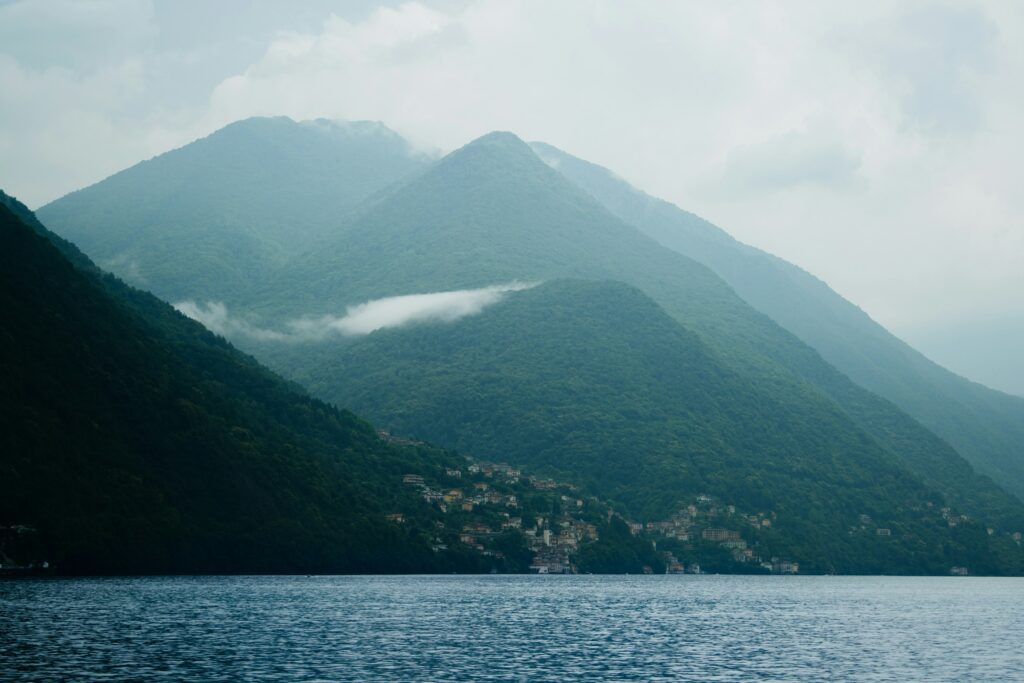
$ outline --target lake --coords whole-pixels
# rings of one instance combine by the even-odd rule
[[[964,578],[676,576],[431,576],[427,577],[184,577],[18,580],[0,580],[0,675],[3,679],[106,680],[141,679],[192,680],[493,680],[497,681],[596,680],[806,681],[811,680],[904,681],[1024,681],[1024,579]]]

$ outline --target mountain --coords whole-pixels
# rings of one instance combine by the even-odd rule
[[[615,217],[592,198],[542,162],[525,143],[509,133],[493,133],[470,143],[361,211],[314,251],[289,263],[252,296],[250,309],[271,318],[330,315],[358,301],[389,295],[477,287],[511,280],[540,281],[567,277],[618,280],[637,287],[698,336],[724,366],[741,375],[750,386],[775,397],[792,414],[809,419],[832,412],[837,404],[857,425],[925,481],[989,517],[1015,516],[1019,505],[979,478],[955,451],[893,405],[856,386],[803,343],[745,303],[707,267],[667,249]],[[317,394],[346,403],[330,384],[345,381],[305,345],[254,344],[251,348],[288,376],[316,381]]]
[[[160,301],[102,272],[72,244],[52,234],[22,204],[0,192],[0,433],[0,573],[40,568],[43,559],[58,573],[361,572],[527,571],[530,564],[554,571],[620,572],[664,571],[670,567],[648,537],[632,533],[622,517],[596,498],[579,499],[576,485],[528,476],[505,465],[468,460],[416,441],[375,432],[357,418],[307,397]],[[768,571],[745,556],[741,563],[713,542],[678,548],[679,558],[721,571]],[[713,501],[702,500],[687,524],[712,524]],[[761,550],[760,527],[744,531]]]
[[[283,374],[306,384],[318,395],[350,406],[357,399],[344,358],[360,349],[360,340],[338,336],[301,343],[287,336],[292,323],[341,316],[349,306],[380,297],[482,287],[513,281],[534,282],[573,279],[623,282],[637,289],[700,343],[704,355],[752,394],[769,400],[775,415],[802,425],[824,424],[822,438],[843,448],[849,458],[885,462],[974,519],[983,519],[1001,534],[1019,529],[1021,504],[971,468],[953,448],[889,402],[854,384],[805,343],[744,301],[711,269],[662,245],[610,212],[590,195],[544,163],[526,144],[510,133],[493,133],[477,140],[384,189],[339,219],[334,227],[309,238],[314,244],[290,257],[258,281],[233,293],[224,312],[241,323],[223,328],[236,341]],[[479,380],[476,365],[456,366],[445,400],[455,403],[474,400],[468,389]],[[790,443],[791,450],[821,452],[811,431],[803,430]],[[653,477],[651,497],[667,500],[684,488]],[[740,418],[718,425],[717,434],[739,440],[749,423]],[[390,424],[401,407],[400,396],[383,396],[379,414]],[[628,414],[642,415],[650,406],[642,394],[622,397]],[[509,447],[496,436],[485,445],[476,431],[474,444],[488,452]],[[666,409],[686,416],[694,407],[677,395]],[[573,373],[555,366],[551,380],[572,385]],[[629,423],[618,421],[622,434],[603,433],[615,443],[628,438]],[[461,444],[462,431],[442,434],[441,445]],[[600,479],[591,479],[601,496],[609,493]],[[194,297],[198,300],[218,298],[216,289]],[[497,356],[488,371],[500,372],[503,359]],[[245,252],[234,255],[238,265],[246,262]],[[604,465],[613,470],[621,466],[613,459]],[[473,431],[469,422],[451,427]],[[382,368],[368,357],[367,368]],[[277,334],[253,334],[266,328]]]
[[[69,194],[38,210],[40,219],[57,233],[77,244],[105,269],[170,301],[197,296],[228,297],[258,281],[285,257],[307,247],[315,237],[329,232],[348,211],[383,188],[427,165],[429,158],[414,151],[405,140],[379,123],[316,120],[298,123],[283,117],[246,119],[230,125],[198,141],[139,164],[80,191]]]
[[[750,384],[724,366],[696,335],[687,331],[640,291],[618,282],[557,280],[514,293],[472,318],[377,331],[351,344],[344,352],[315,354],[315,370],[302,379],[315,389],[402,433],[415,433],[485,458],[515,462],[558,478],[567,478],[622,503],[629,516],[646,521],[668,519],[684,502],[706,494],[742,510],[771,511],[774,521],[773,552],[798,560],[810,572],[943,574],[954,564],[995,572],[1024,570],[1024,555],[1005,533],[990,536],[979,520],[949,528],[940,511],[951,503],[926,486],[836,408],[794,414],[776,396]],[[876,527],[897,530],[880,542]],[[862,515],[874,521],[869,531],[861,530]],[[1018,505],[1016,524],[1024,523]]]
[[[861,386],[889,400],[958,450],[977,470],[988,475],[1018,497],[1024,498],[1024,398],[1003,394],[949,372],[892,335],[860,309],[831,290],[825,283],[786,261],[739,242],[714,225],[671,204],[634,189],[611,172],[542,143],[532,143],[532,148],[553,168],[593,196],[612,213],[669,248],[705,264],[730,285],[742,299],[814,348],[823,358]]]
[[[426,507],[398,483],[405,472],[434,473],[466,462],[461,458],[424,446],[400,448],[383,442],[366,422],[311,398],[155,298],[100,272],[67,241],[51,242],[24,207],[0,193],[0,461],[0,529],[38,530],[29,536],[34,554],[67,573],[382,572],[475,570],[481,568],[480,559],[461,552],[435,553],[428,543],[434,532]],[[384,518],[396,509],[423,516],[423,525],[397,526]]]

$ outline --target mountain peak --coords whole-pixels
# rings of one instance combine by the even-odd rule
[[[323,135],[331,140],[355,142],[361,140],[377,140],[397,144],[403,149],[409,149],[408,143],[396,132],[381,122],[364,120],[352,121],[342,119],[320,118],[297,121],[287,116],[264,117],[254,116],[230,123],[212,133],[208,138],[212,139],[239,134],[248,136],[254,135],[267,139],[278,139],[282,136]]]
[[[336,137],[359,138],[377,137],[395,140],[401,140],[403,144],[407,144],[399,134],[380,121],[372,121],[366,120],[350,121],[342,119],[318,118],[298,122],[298,125]]]
[[[287,117],[253,118],[235,122],[201,139],[129,168],[87,189],[68,195],[40,209],[40,217],[58,233],[78,244],[98,262],[125,279],[170,300],[213,295],[225,297],[265,274],[283,259],[302,250],[336,228],[341,217],[368,198],[429,164],[433,158],[417,152],[407,141],[380,123],[319,120],[297,122]],[[233,267],[242,251],[250,258],[244,268]],[[176,232],[177,240],[161,239],[170,232]]]
[[[512,132],[506,131],[492,131],[477,138],[466,145],[466,146],[482,144],[501,145],[527,145],[524,141]]]
[[[507,189],[510,184],[519,184],[525,181],[533,182],[539,179],[562,181],[558,174],[550,170],[524,141],[513,133],[505,131],[494,131],[477,138],[446,155],[433,169],[435,178],[447,178],[446,182],[456,182],[449,174],[453,174],[471,186],[479,186],[483,183],[494,183]]]
[[[515,155],[524,157],[537,158],[526,142],[513,133],[506,131],[493,131],[471,141],[459,149],[452,152],[449,156],[454,158],[462,154],[484,152],[488,154],[500,154]]]

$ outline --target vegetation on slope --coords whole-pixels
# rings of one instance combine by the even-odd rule
[[[601,207],[594,199],[544,164],[523,142],[511,134],[495,132],[466,146],[363,212],[329,242],[284,269],[252,301],[264,311],[300,310],[311,315],[337,313],[348,303],[379,296],[480,286],[508,280],[543,280],[567,276],[621,280],[639,288],[705,341],[712,354],[741,376],[751,390],[769,394],[789,413],[808,421],[841,407],[857,424],[905,466],[968,511],[1012,528],[1019,526],[1020,504],[986,479],[978,477],[958,453],[891,404],[852,383],[807,346],[748,305],[706,267],[662,247]],[[334,401],[345,378],[303,347],[262,346],[251,347],[291,377],[316,379],[315,390]]]
[[[942,519],[925,521],[927,511],[949,505],[943,496],[916,479],[837,408],[794,412],[776,396],[751,385],[723,365],[694,334],[688,332],[639,291],[614,282],[556,281],[514,294],[476,316],[457,322],[378,331],[346,348],[313,356],[318,371],[300,378],[315,389],[401,432],[418,434],[480,456],[528,466],[572,480],[621,504],[624,513],[643,520],[665,519],[685,499],[706,493],[745,509],[775,511],[779,517],[776,550],[801,559],[811,571],[946,573],[954,556],[995,573],[1021,571],[1022,554],[1004,530],[990,536],[979,520],[951,530]],[[879,546],[875,538],[851,533],[861,514],[900,530],[898,539]]]
[[[368,122],[343,123],[320,120],[299,123],[280,117],[247,119],[228,126],[203,139],[120,172],[88,188],[70,194],[38,210],[40,217],[51,229],[79,245],[105,269],[172,302],[197,296],[229,298],[264,278],[288,256],[294,254],[334,228],[353,207],[395,181],[423,167],[429,160],[413,152],[403,139],[380,124]]]
[[[823,282],[790,263],[738,242],[714,225],[667,202],[649,196],[633,188],[607,170],[574,157],[543,143],[532,143],[533,149],[567,178],[592,195],[618,217],[665,245],[710,267],[749,304],[770,317],[819,352],[822,357],[860,385],[888,399],[958,450],[972,465],[1018,496],[1024,499],[1024,399],[994,391],[960,377],[936,365],[884,329],[861,310],[838,295]],[[929,443],[930,450],[940,447]]]
[[[537,544],[532,528],[555,528],[568,517],[560,512],[558,498],[571,488],[535,492],[528,484],[491,486],[519,496],[511,510],[529,521],[530,529],[510,523],[504,504],[473,504],[471,510],[428,504],[437,496],[404,484],[411,478],[460,484],[450,473],[466,470],[466,459],[419,442],[380,436],[358,418],[308,397],[152,296],[100,271],[72,244],[48,232],[22,204],[0,192],[0,390],[0,568],[44,560],[61,573],[370,572],[528,572]],[[580,567],[588,571],[641,571],[645,565],[661,567],[648,541],[603,533],[582,547],[612,559],[582,559]],[[605,504],[595,501],[579,512],[605,529]]]
[[[234,312],[249,316],[259,313],[267,325],[298,317],[341,313],[347,305],[375,297],[487,285],[510,280],[546,280],[563,277],[619,280],[636,286],[702,339],[709,354],[738,376],[749,392],[772,397],[782,413],[806,424],[844,411],[869,436],[863,449],[884,448],[892,459],[969,514],[991,520],[1001,529],[1016,528],[1020,504],[998,490],[990,481],[977,477],[955,451],[890,404],[855,385],[824,361],[815,351],[743,301],[708,268],[666,248],[618,218],[543,162],[514,135],[497,133],[483,137],[369,201],[326,232],[297,215],[288,223],[304,244],[307,232],[322,240],[313,248],[288,260],[259,283],[247,282],[230,301]],[[288,376],[314,381],[320,396],[337,397],[346,378],[338,375],[337,364],[320,360],[343,352],[344,343],[329,343],[317,348],[299,344],[265,344],[239,336],[238,341]],[[233,256],[237,268],[249,263],[243,251]],[[199,293],[197,298],[219,298],[217,289]]]
[[[0,383],[0,523],[29,525],[39,529],[38,553],[65,572],[309,572],[448,570],[475,568],[476,559],[432,552],[420,534],[385,522],[384,514],[412,496],[395,484],[403,473],[442,468],[460,460],[435,449],[388,447],[363,421],[304,395],[154,297],[130,288],[108,275],[103,278],[74,267],[49,241],[0,204]]]

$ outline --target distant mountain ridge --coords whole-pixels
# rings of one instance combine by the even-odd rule
[[[754,395],[769,396],[779,414],[799,423],[837,422],[843,433],[858,434],[864,453],[902,469],[973,516],[989,520],[1005,532],[1019,523],[1021,504],[978,475],[951,447],[893,405],[853,383],[800,340],[742,300],[711,268],[665,247],[600,204],[593,196],[542,162],[531,148],[510,133],[493,133],[408,174],[337,219],[328,229],[296,239],[307,247],[245,286],[233,290],[229,302],[233,311],[271,326],[305,316],[337,315],[353,304],[380,297],[480,287],[516,280],[549,281],[567,278],[623,282],[637,289],[663,309],[675,323],[696,334],[715,366],[737,377]],[[235,340],[280,371],[313,387],[317,394],[350,406],[356,397],[345,363],[346,354],[377,347],[353,338],[340,338],[319,345],[283,344],[239,338]],[[390,423],[402,409],[400,393],[373,408]],[[469,401],[473,397],[458,392],[482,379],[476,373],[448,389],[446,401]],[[468,422],[446,434],[442,443],[455,446],[471,426]],[[102,226],[83,226],[83,245],[101,239]],[[170,239],[159,243],[182,257],[189,252],[186,244]],[[216,262],[206,262],[205,280],[216,279]],[[230,194],[218,198],[226,211],[238,199]],[[95,194],[93,211],[101,211],[107,199]],[[245,263],[245,251],[234,255],[237,267]],[[486,366],[465,366],[475,373],[488,371]],[[478,447],[485,448],[479,431],[473,429]],[[366,368],[379,368],[374,359],[367,357]],[[805,446],[796,438],[791,447],[798,451]],[[741,420],[726,428],[742,431]],[[124,220],[118,229],[132,230]],[[90,201],[88,190],[78,200]],[[685,414],[687,405],[674,406]],[[493,448],[503,443],[494,436]]]
[[[39,217],[57,233],[85,247],[92,258],[127,281],[171,301],[202,295],[224,298],[252,287],[282,262],[334,228],[349,211],[390,184],[426,166],[431,158],[414,150],[405,140],[378,122],[293,121],[280,117],[247,119],[229,125],[200,140],[131,167],[81,191],[73,192],[39,209]]]
[[[540,157],[622,219],[665,245],[708,266],[724,279],[742,298],[818,351],[822,357],[862,386],[890,400],[955,447],[971,464],[1020,497],[1024,497],[1024,399],[1000,393],[958,376],[933,363],[872,320],[867,314],[835,293],[826,284],[793,264],[737,241],[712,224],[669,203],[636,190],[608,170],[572,156],[545,143],[531,143]]]

